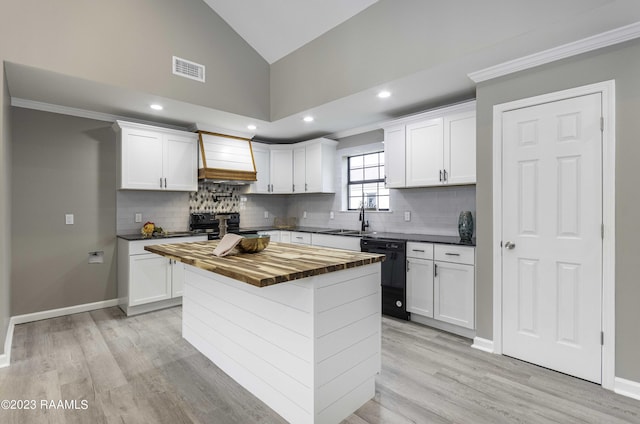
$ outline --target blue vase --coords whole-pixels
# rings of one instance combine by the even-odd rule
[[[473,219],[471,211],[462,211],[459,216],[458,225],[459,234],[462,242],[471,242],[472,236],[473,236],[474,226]]]

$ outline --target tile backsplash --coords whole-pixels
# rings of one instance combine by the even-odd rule
[[[366,219],[371,226],[367,230],[382,232],[418,233],[437,235],[458,235],[457,225],[459,213],[465,210],[472,211],[475,220],[475,186],[452,186],[449,187],[415,188],[409,189],[392,189],[390,199],[390,211],[372,212],[366,211]],[[359,211],[341,211],[341,200],[339,195],[316,194],[292,196],[287,211],[288,215],[297,217],[299,225],[305,226],[356,229],[360,228]],[[405,212],[410,212],[410,221],[404,221]],[[334,215],[334,219],[329,218],[332,211]],[[305,210],[307,218],[303,218]]]
[[[260,227],[273,225],[274,217],[297,217],[299,225],[311,227],[360,229],[357,211],[342,211],[340,194],[258,195],[247,195],[242,193],[242,187],[222,184],[200,183],[198,192],[193,193],[177,192],[123,191],[117,192],[117,233],[122,234],[138,232],[144,222],[151,221],[169,231],[183,231],[188,229],[190,212],[241,212],[241,227]],[[457,224],[459,213],[464,210],[471,210],[475,219],[475,185],[391,190],[390,212],[365,212],[370,225],[369,230],[381,232],[419,233],[438,235],[458,235]],[[134,223],[135,213],[142,213],[142,223]],[[411,220],[406,222],[403,217],[408,210]],[[332,211],[335,218],[329,218]]]

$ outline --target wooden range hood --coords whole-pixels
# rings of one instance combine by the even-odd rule
[[[199,180],[210,180],[216,182],[223,182],[232,181],[238,183],[249,183],[257,180],[256,173],[255,163],[250,139],[204,131],[198,131],[200,152],[198,176]]]

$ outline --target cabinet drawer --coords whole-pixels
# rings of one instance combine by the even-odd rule
[[[423,259],[433,259],[434,255],[434,245],[429,243],[407,242],[407,251],[406,255],[407,257]]]
[[[434,251],[434,257],[436,261],[441,261],[464,264],[474,265],[474,248],[470,247],[453,245],[446,245],[436,245]]]
[[[311,233],[297,232],[291,232],[291,238],[290,242],[294,244],[311,244]]]

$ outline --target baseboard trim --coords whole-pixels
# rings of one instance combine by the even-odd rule
[[[635,381],[625,379],[617,377],[615,377],[614,382],[614,392],[618,394],[638,400],[640,400],[640,383]]]
[[[78,305],[56,309],[14,316],[11,318],[15,325],[36,321],[53,318],[100,309],[116,306],[118,305],[118,299],[113,299],[111,300],[101,301],[85,304]]]
[[[494,344],[492,340],[490,340],[478,337],[474,337],[474,342],[471,347],[478,350],[490,353],[494,353]]]
[[[117,306],[118,304],[118,299],[101,301],[44,311],[14,316],[10,319],[4,346],[4,354],[0,355],[0,368],[7,367],[10,365],[11,350],[14,330],[15,325],[36,321],[53,318],[100,309]]]

